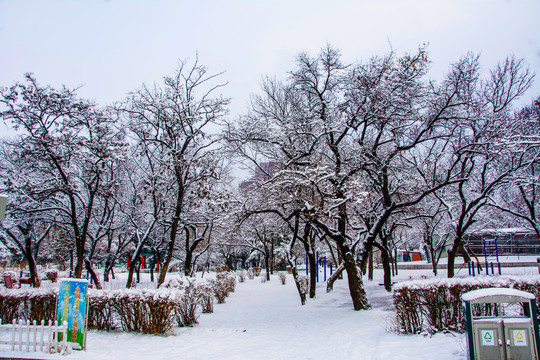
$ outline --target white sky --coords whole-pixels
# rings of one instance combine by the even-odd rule
[[[302,50],[315,54],[328,43],[340,50],[346,62],[365,59],[388,52],[391,46],[400,53],[415,50],[421,43],[428,43],[435,78],[443,74],[451,63],[469,51],[482,54],[481,60],[486,69],[510,54],[525,58],[532,70],[539,74],[534,87],[527,95],[527,101],[540,94],[540,0],[450,0],[446,1],[364,0],[175,0],[64,0],[0,0],[0,86],[9,86],[23,79],[24,72],[33,72],[40,83],[59,87],[64,84],[71,88],[80,86],[79,95],[105,105],[124,98],[127,93],[146,83],[160,82],[163,76],[173,74],[179,59],[192,58],[198,53],[200,62],[213,73],[226,71],[222,79],[229,82],[222,94],[232,98],[231,111],[235,115],[245,109],[250,93],[258,91],[261,77],[267,75],[282,77],[292,68],[295,55]],[[7,130],[0,124],[0,134]]]

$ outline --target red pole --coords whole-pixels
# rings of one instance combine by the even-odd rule
[[[142,269],[145,269],[146,267],[145,255],[141,255],[141,265]]]
[[[127,257],[127,269],[129,269],[131,264],[131,257],[129,254]]]
[[[159,257],[157,260],[157,272],[161,271],[160,270],[160,266]]]

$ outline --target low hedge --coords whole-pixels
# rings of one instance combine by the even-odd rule
[[[124,331],[148,334],[163,334],[169,332],[174,325],[183,326],[193,326],[196,322],[200,312],[209,313],[213,311],[213,297],[218,298],[218,302],[224,302],[223,296],[234,290],[235,279],[234,274],[222,273],[209,284],[201,284],[191,279],[175,279],[156,290],[138,289],[104,290],[89,289],[87,298],[89,307],[88,316],[88,328],[107,331],[120,328]],[[23,289],[0,289],[0,319],[2,323],[10,323],[14,320],[55,320],[58,289],[42,289],[27,288]]]
[[[504,276],[493,277],[483,276],[473,278],[433,279],[413,281],[408,281],[398,284],[394,288],[393,299],[396,312],[395,323],[398,331],[402,333],[417,333],[426,332],[433,333],[445,331],[454,331],[463,332],[465,328],[462,295],[467,292],[478,289],[493,287],[513,288],[534,294],[538,303],[539,301],[540,278]],[[493,310],[491,304],[479,305],[472,310],[478,315],[490,315]]]

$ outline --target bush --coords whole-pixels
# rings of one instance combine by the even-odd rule
[[[177,290],[161,289],[154,291],[130,289],[127,289],[113,292],[109,302],[120,318],[123,330],[130,332],[139,332],[145,334],[163,334],[171,330],[174,320],[174,312],[177,307],[179,298]]]
[[[88,296],[87,298],[89,303],[88,320],[88,328],[92,329],[108,331],[117,327],[108,292],[97,290],[89,290]]]
[[[45,275],[47,279],[54,283],[56,283],[58,279],[59,275],[58,270],[54,269],[49,269],[45,271]]]
[[[218,275],[212,284],[198,284],[193,280],[171,280],[157,290],[149,290],[127,289],[109,291],[89,289],[87,298],[89,307],[88,320],[88,327],[93,329],[109,331],[121,326],[124,331],[135,332],[146,334],[162,334],[170,331],[175,322],[180,326],[192,326],[197,323],[199,312],[209,313],[213,312],[214,295],[223,302],[228,293],[234,290],[235,284],[235,275],[230,273],[223,273]],[[58,289],[0,289],[0,318],[5,323],[10,323],[14,320],[55,320],[58,293]]]
[[[211,282],[212,287],[214,291],[214,294],[219,304],[224,303],[226,298],[230,292],[234,292],[236,283],[235,275],[232,273],[220,273],[216,275],[216,279]]]
[[[300,275],[298,278],[298,280],[302,294],[307,294],[308,290],[309,290],[309,279],[308,277],[304,275]]]
[[[192,326],[198,323],[198,310],[201,304],[202,300],[201,293],[197,291],[197,287],[194,281],[190,281],[188,285],[185,288],[184,293],[182,297],[180,302],[176,305],[175,315],[177,322],[178,326],[182,327],[187,326]]]
[[[255,274],[253,270],[254,269],[250,269],[247,271],[247,275],[248,279],[253,280],[255,276]]]
[[[209,284],[199,284],[201,285],[197,286],[195,290],[197,294],[197,296],[201,299],[202,313],[213,313],[214,296],[214,292],[212,286]]]
[[[230,268],[226,265],[218,265],[220,266],[216,266],[215,271],[218,273],[229,272],[230,270]]]
[[[15,320],[23,318],[23,319],[27,319],[29,314],[25,314],[25,303],[26,293],[25,291],[9,290],[4,290],[0,292],[0,318],[4,324],[12,323],[14,319]]]
[[[260,267],[255,267],[251,268],[253,269],[254,276],[258,277],[259,276],[260,276],[262,268]]]
[[[55,290],[39,290],[35,291],[28,291],[26,298],[28,310],[26,320],[33,321],[41,322],[41,320],[47,321],[55,318],[56,312],[57,298],[58,296]]]
[[[241,283],[245,282],[247,274],[245,274],[247,273],[243,270],[238,273],[238,279],[240,283]]]
[[[280,272],[279,271],[278,276],[280,280],[282,285],[286,285],[287,274],[284,272]]]
[[[498,277],[483,277],[459,279],[435,279],[416,281],[410,281],[395,285],[393,299],[396,311],[396,323],[397,331],[404,333],[419,333],[425,331],[432,333],[444,331],[464,331],[464,315],[462,297],[464,293],[478,289],[492,287],[500,287],[513,288],[534,294],[538,303],[539,295],[540,279],[536,279],[502,276]],[[491,316],[495,310],[491,304],[477,304],[472,311],[477,315]]]

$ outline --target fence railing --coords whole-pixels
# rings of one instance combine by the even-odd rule
[[[71,347],[67,340],[67,321],[60,325],[55,325],[50,319],[47,325],[43,319],[39,325],[35,320],[33,323],[14,320],[12,324],[2,324],[0,320],[0,344],[4,344],[11,345],[11,350],[14,351],[16,350],[29,352],[30,351],[41,351],[66,354],[71,352]]]

